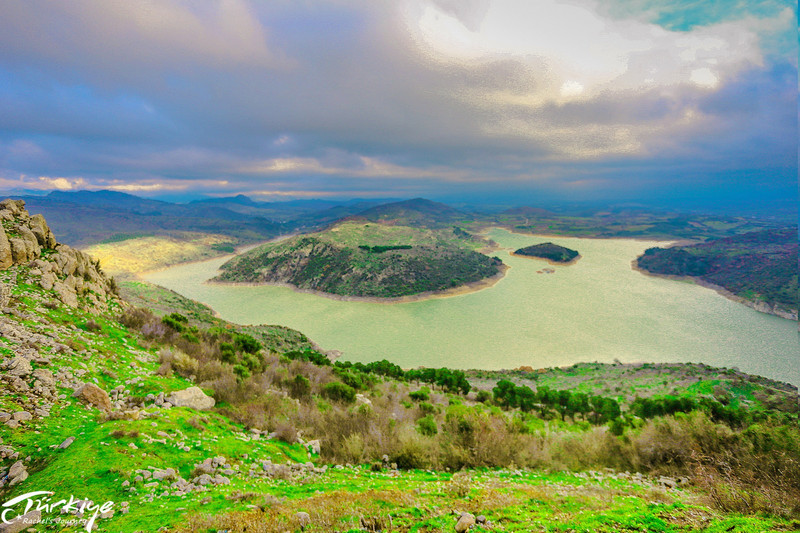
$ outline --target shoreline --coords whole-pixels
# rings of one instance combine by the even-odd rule
[[[510,256],[528,259],[535,260],[544,261],[553,266],[568,266],[576,264],[582,257],[580,254],[575,257],[569,261],[563,262],[553,261],[553,260],[541,257],[518,254],[512,251],[508,251]]]
[[[303,289],[289,283],[281,282],[265,282],[261,283],[243,282],[222,282],[207,280],[202,283],[214,285],[252,287],[265,286],[286,287],[298,293],[309,294],[339,301],[345,301],[387,304],[407,303],[458,296],[478,292],[492,287],[505,277],[506,272],[512,267],[503,264],[500,268],[498,273],[493,276],[452,288],[439,291],[428,291],[416,294],[396,297],[357,296],[339,295],[311,289]]]
[[[637,263],[638,258],[631,260],[631,269],[646,276],[677,281],[690,282],[696,285],[713,290],[727,299],[746,306],[758,312],[794,321],[798,321],[798,314],[783,309],[777,308],[773,305],[765,302],[758,302],[746,299],[733,293],[724,287],[715,284],[698,277],[653,273],[639,267]]]
[[[643,236],[589,236],[567,235],[543,233],[528,233],[502,226],[495,225],[487,228],[478,234],[482,235],[486,235],[493,229],[500,229],[516,235],[529,236],[548,238],[583,239],[587,239],[608,240],[612,239],[619,240],[630,240],[644,242],[650,242],[669,243],[669,246],[692,244],[703,241],[687,239],[664,238]]]

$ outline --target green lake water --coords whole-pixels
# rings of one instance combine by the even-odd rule
[[[646,276],[631,269],[631,261],[649,247],[660,243],[620,239],[585,239],[518,235],[496,228],[488,235],[506,249],[495,253],[511,268],[495,286],[473,293],[424,301],[393,304],[337,300],[272,286],[238,286],[205,284],[228,257],[178,266],[143,276],[148,280],[211,306],[222,318],[240,324],[279,324],[300,330],[326,350],[341,350],[344,359],[366,362],[384,357],[406,368],[415,366],[498,369],[528,365],[536,368],[594,361],[700,362],[715,366],[730,367],[800,385],[800,340],[796,322],[757,312],[698,285]],[[548,241],[578,250],[583,257],[573,266],[552,266],[540,260],[510,256],[509,250]],[[555,273],[536,273],[545,268],[555,269]]]

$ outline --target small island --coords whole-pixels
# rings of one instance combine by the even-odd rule
[[[549,242],[523,247],[516,250],[512,255],[534,258],[538,258],[547,260],[553,263],[564,265],[576,262],[581,257],[577,251]]]
[[[316,233],[301,235],[256,248],[232,259],[221,266],[221,272],[212,282],[223,283],[284,284],[300,290],[318,292],[329,297],[392,299],[448,294],[487,287],[500,279],[507,268],[499,258],[488,256],[476,251],[485,247],[488,243],[458,228],[429,229],[352,220],[348,220]]]

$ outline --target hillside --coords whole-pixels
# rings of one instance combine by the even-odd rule
[[[354,214],[354,218],[362,218],[370,221],[405,226],[433,228],[443,228],[474,220],[475,215],[465,213],[457,210],[445,204],[421,198],[416,198],[411,200],[382,204]]]
[[[492,217],[494,224],[507,228],[513,231],[542,235],[556,234],[565,236],[605,238],[646,238],[671,240],[678,239],[701,240],[729,237],[755,231],[780,228],[786,226],[775,222],[745,217],[681,213],[647,209],[630,209],[626,208],[557,213],[535,208],[520,207],[507,210]]]
[[[25,202],[31,213],[43,214],[53,226],[58,239],[72,246],[84,246],[104,241],[115,241],[153,235],[179,236],[181,232],[203,233],[227,236],[238,244],[261,241],[292,231],[293,227],[258,216],[250,216],[217,206],[191,205],[187,206],[140,198],[133,195],[108,191],[79,191],[75,192],[55,192],[43,197],[24,197]]]
[[[796,227],[780,230],[770,230],[748,233],[738,236],[713,240],[698,244],[666,248],[650,248],[637,259],[637,266],[647,272],[660,275],[688,277],[721,287],[733,294],[753,303],[764,311],[791,314],[797,320],[798,298],[798,241]]]
[[[576,251],[562,246],[547,242],[518,249],[514,251],[514,255],[544,259],[554,263],[563,264],[571,263],[578,259],[580,254]]]
[[[391,298],[451,289],[497,276],[502,272],[502,262],[475,251],[478,246],[487,244],[458,229],[426,230],[405,226],[347,221],[321,232],[294,237],[280,242],[259,247],[232,259],[221,267],[222,273],[213,280],[220,282],[286,283],[299,288],[343,296]]]
[[[279,326],[239,327],[216,318],[208,308],[157,287],[128,281],[118,297],[117,289],[88,256],[55,241],[44,218],[30,217],[19,202],[0,201],[0,309],[0,380],[0,499],[6,503],[4,531],[18,532],[35,525],[40,531],[233,531],[237,532],[424,531],[696,531],[791,531],[800,526],[800,441],[797,388],[733,371],[687,365],[605,368],[598,365],[478,374],[445,369],[403,369],[385,360],[367,364],[332,361],[301,333]],[[616,387],[673,382],[643,398],[626,398]]]

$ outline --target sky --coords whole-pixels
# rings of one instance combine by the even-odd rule
[[[426,197],[436,199],[529,203],[555,200],[682,203],[698,206],[728,203],[763,207],[798,199],[797,3],[783,0],[362,0],[272,0],[267,2],[236,0],[71,0],[67,2],[0,0],[0,191],[106,189],[159,197],[248,195],[256,199]]]

